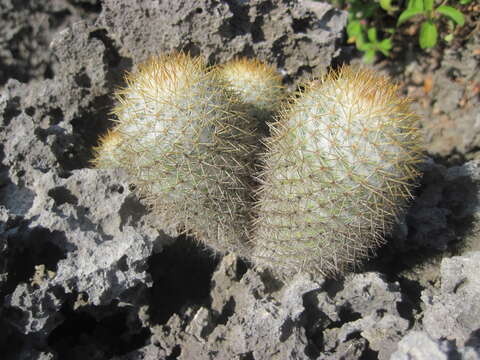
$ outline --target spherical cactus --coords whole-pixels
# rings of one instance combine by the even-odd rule
[[[94,148],[94,158],[92,162],[95,167],[100,168],[119,168],[123,167],[122,163],[123,163],[122,159],[123,155],[122,146],[122,139],[121,135],[118,130],[114,129],[108,131],[105,135],[100,138],[98,146]]]
[[[259,135],[265,135],[267,128],[266,124],[272,121],[272,117],[279,108],[285,97],[285,93],[281,77],[274,67],[255,59],[242,58],[238,58],[216,67],[220,77],[225,80],[230,90],[232,90],[245,105],[245,109],[248,115],[258,121],[260,130]]]
[[[268,149],[263,159],[262,185],[258,192],[257,215],[252,242],[256,245],[253,256],[256,264],[270,267],[281,276],[287,277],[296,272],[306,272],[316,275],[337,275],[354,267],[382,243],[384,236],[390,229],[400,211],[405,208],[418,174],[416,167],[421,158],[419,132],[416,126],[416,117],[408,110],[408,101],[397,95],[397,86],[391,84],[388,78],[376,75],[372,71],[345,67],[336,72],[332,72],[322,80],[312,82],[282,113],[279,119],[272,127],[272,136],[266,141]]]
[[[234,251],[241,255],[248,251],[245,242],[247,236],[251,196],[250,179],[253,164],[252,157],[257,139],[255,123],[241,111],[241,106],[215,71],[211,71],[200,58],[193,58],[182,54],[155,57],[139,66],[137,72],[127,76],[127,87],[117,92],[118,104],[113,111],[119,121],[115,131],[121,138],[120,148],[116,154],[121,154],[121,167],[125,168],[141,195],[168,227],[177,226],[219,252]],[[102,155],[101,150],[110,147],[101,145],[97,157],[97,163],[101,165],[110,162],[102,160],[112,155]]]

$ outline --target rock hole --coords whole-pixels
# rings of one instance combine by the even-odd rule
[[[7,105],[3,113],[3,118],[4,126],[8,126],[13,118],[17,116],[21,113],[20,108],[20,98],[18,97],[14,97],[9,101],[8,100]]]
[[[237,262],[236,273],[236,279],[239,280],[243,277],[248,270],[250,266],[244,261],[242,259],[238,258]]]
[[[287,318],[280,328],[281,333],[280,338],[280,342],[283,342],[287,340],[291,335],[295,326],[292,319],[291,318]]]
[[[226,304],[224,305],[221,313],[218,319],[218,324],[225,325],[228,321],[229,318],[234,314],[236,305],[235,301],[233,297],[230,297]]]
[[[65,320],[56,328],[51,332],[48,338],[48,345],[57,352],[58,356],[63,359],[82,360],[88,358],[98,358],[98,354],[102,354],[102,358],[109,358],[126,354],[145,345],[151,333],[146,328],[137,328],[137,324],[131,322],[131,314],[127,308],[120,308],[115,305],[96,307],[87,307],[86,309],[74,311],[69,305],[63,305],[61,312]],[[92,314],[100,314],[100,319]],[[107,313],[103,317],[101,313]]]
[[[368,346],[366,346],[362,353],[361,358],[360,356],[359,360],[377,360],[379,359],[378,354],[378,352],[373,350]]]
[[[60,170],[58,174],[59,177],[63,179],[65,179],[69,178],[72,174],[72,172],[64,170]]]
[[[178,359],[178,358],[181,354],[181,349],[180,345],[175,345],[172,350],[172,351],[170,355],[166,357],[166,360],[174,360]]]
[[[263,22],[263,18],[261,17],[257,17],[252,25],[251,31],[252,39],[253,43],[257,43],[263,41],[265,41],[265,36],[262,27]]]
[[[109,189],[112,193],[117,192],[115,193],[123,194],[124,190],[124,188],[123,186],[118,184],[116,184],[112,185]]]
[[[89,76],[85,72],[81,72],[83,73],[76,74],[74,78],[75,83],[80,87],[85,88],[90,88],[91,86],[91,81]]]
[[[66,203],[77,206],[78,202],[78,198],[74,195],[67,189],[64,187],[57,187],[50,190],[49,190],[47,194],[54,200],[55,204],[57,207],[62,205]]]
[[[33,117],[35,115],[36,109],[34,107],[30,106],[30,107],[25,108],[25,112],[28,116]]]
[[[220,26],[219,30],[227,39],[231,39],[237,36],[247,34],[250,30],[250,17],[248,13],[248,6],[242,6],[241,2],[233,0],[227,0],[228,5],[233,14],[233,16]]]
[[[352,322],[358,320],[362,318],[361,314],[353,311],[349,308],[347,306],[343,306],[345,307],[342,307],[339,313],[339,317],[340,317],[342,323]]]
[[[29,230],[28,224],[23,223],[7,232],[8,250],[10,260],[7,265],[8,274],[9,274],[6,285],[3,289],[6,294],[13,292],[16,286],[20,283],[29,283],[35,273],[35,266],[40,265],[45,265],[45,274],[49,271],[56,272],[58,262],[62,259],[66,259],[66,252],[59,247],[56,243],[63,243],[67,241],[64,233],[59,231],[51,231],[42,227],[37,227]]]
[[[125,225],[133,225],[137,224],[140,219],[148,212],[144,205],[142,205],[135,195],[131,194],[126,197],[119,211],[120,218],[121,222],[119,227],[121,231]]]
[[[323,346],[323,331],[331,322],[325,314],[321,310],[319,307],[317,295],[320,290],[314,290],[304,294],[302,297],[303,303],[305,310],[302,316],[306,336],[309,342],[306,349],[307,355],[313,358],[320,356],[320,350]]]
[[[253,357],[253,352],[247,352],[249,353],[240,354],[239,356],[239,360],[255,360],[254,355]]]
[[[292,24],[292,28],[295,33],[306,33],[307,30],[310,26],[310,19],[306,18],[302,19],[293,19]]]
[[[413,324],[415,320],[415,314],[421,312],[421,306],[422,302],[421,298],[421,294],[424,289],[417,281],[412,280],[405,278],[400,278],[399,280],[401,287],[404,301],[397,303],[396,307],[398,312],[402,318],[409,320],[410,324]]]
[[[53,79],[54,77],[54,72],[50,64],[46,64],[44,72],[44,78],[47,79]]]
[[[102,8],[102,3],[101,1],[91,2],[82,1],[78,2],[74,2],[75,7],[82,9],[84,12],[89,13],[97,14],[101,12]]]
[[[184,307],[188,305],[208,305],[210,290],[211,279],[214,271],[218,263],[218,259],[209,251],[189,237],[183,236],[177,238],[173,244],[165,248],[161,253],[151,256],[149,260],[149,271],[153,281],[153,285],[151,289],[152,300],[151,313],[150,315],[153,323],[160,324],[165,324],[172,315],[179,312]]]

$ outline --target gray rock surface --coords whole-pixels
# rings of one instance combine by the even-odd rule
[[[122,56],[132,58],[135,64],[154,54],[179,50],[187,51],[194,55],[200,54],[213,63],[220,63],[237,56],[253,56],[277,66],[278,70],[290,81],[297,81],[310,74],[319,75],[330,63],[332,59],[341,53],[337,43],[343,38],[343,30],[346,24],[346,13],[336,10],[327,4],[313,1],[269,0],[255,0],[251,1],[231,0],[219,2],[207,0],[192,1],[182,0],[174,2],[154,2],[147,0],[126,2],[122,0],[106,0],[97,24],[107,29],[109,34],[120,46]]]
[[[146,261],[156,243],[169,239],[146,221],[147,211],[128,189],[128,184],[121,173],[86,169],[73,171],[67,179],[57,177],[54,173],[39,174],[32,185],[35,195],[31,208],[24,216],[24,221],[28,220],[28,228],[21,237],[18,233],[18,229],[11,229],[6,233],[11,242],[22,242],[25,247],[38,248],[39,256],[32,256],[31,263],[37,267],[44,266],[25,283],[20,283],[12,294],[7,296],[5,305],[21,311],[23,315],[13,323],[24,333],[47,333],[58,324],[58,313],[65,300],[65,295],[71,293],[86,299],[81,305],[106,305],[117,299],[126,302],[133,302],[136,298],[129,290],[150,285],[150,278],[146,271]],[[52,251],[46,253],[41,246]]]
[[[428,360],[432,359],[439,360],[457,359],[472,360],[480,359],[480,353],[476,352],[473,348],[469,347],[457,349],[452,343],[445,340],[435,340],[428,336],[425,332],[415,331],[410,331],[398,344],[398,350],[391,355],[391,360]]]
[[[478,276],[480,261],[480,252],[472,252],[460,257],[445,258],[442,262],[441,267],[441,288],[433,293],[423,292],[422,299],[426,305],[423,321],[423,325],[427,333],[435,339],[443,339],[454,340],[458,345],[463,346],[468,342],[480,348],[480,338],[479,334],[475,335],[475,331],[480,330],[480,302],[478,301],[480,294],[480,280]]]
[[[96,16],[96,11],[100,5],[98,0],[90,0],[90,6],[82,6],[82,1],[54,0],[49,1],[33,0],[18,1],[12,0],[2,0],[0,7],[0,17],[2,21],[2,30],[0,34],[0,88],[10,78],[14,78],[23,82],[54,77],[56,70],[57,62],[52,60],[52,54],[48,47],[50,42],[57,32],[72,23],[84,19],[89,19],[93,20]]]
[[[464,50],[460,51],[454,48],[446,50],[442,61],[441,68],[434,72],[433,85],[429,100],[433,106],[425,111],[419,107],[415,109],[422,115],[422,122],[425,128],[425,139],[430,153],[442,156],[458,153],[463,154],[476,150],[480,144],[479,132],[480,128],[480,115],[478,111],[480,101],[476,87],[480,81],[480,75],[478,71],[479,61],[475,51],[480,40],[480,34],[474,31],[469,37]]]
[[[362,317],[355,321],[351,321],[344,324],[337,335],[339,341],[344,342],[353,335],[359,333],[361,337],[367,340],[371,349],[378,352],[379,359],[389,359],[391,354],[395,348],[402,335],[409,329],[409,321],[401,317],[398,311],[398,307],[403,301],[400,287],[398,283],[387,283],[379,274],[373,273],[366,273],[364,274],[357,274],[346,280],[342,291],[337,294],[335,298],[337,306],[348,311],[352,314],[357,314]]]
[[[471,250],[480,249],[480,240],[477,235],[478,231],[478,220],[480,216],[480,204],[479,200],[480,188],[480,161],[476,160],[468,162],[461,166],[453,166],[449,168],[436,163],[430,158],[421,166],[424,173],[420,186],[419,193],[405,217],[404,222],[393,236],[392,244],[397,250],[404,251],[409,249],[428,248],[435,251],[444,251],[459,239],[463,239],[464,246]]]
[[[305,310],[302,298],[304,294],[319,288],[320,284],[307,279],[299,277],[294,280],[275,298],[266,293],[265,285],[258,274],[249,269],[240,279],[236,278],[238,262],[234,254],[225,257],[212,279],[213,285],[211,293],[212,308],[188,309],[182,317],[172,316],[165,326],[155,328],[153,341],[170,354],[177,345],[182,349],[178,359],[188,359],[231,358],[233,353],[239,358],[249,355],[256,359],[309,359],[307,352],[308,341],[305,334],[302,315]],[[169,335],[165,336],[166,328],[170,328]]]

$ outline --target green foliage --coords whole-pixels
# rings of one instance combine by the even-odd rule
[[[438,43],[439,31],[439,24],[447,22],[449,32],[442,37],[448,42],[453,39],[452,30],[457,26],[463,26],[465,22],[463,13],[458,9],[458,5],[466,5],[472,0],[445,0],[441,2],[433,0],[379,0],[375,1],[367,0],[331,0],[338,6],[348,10],[348,24],[347,29],[348,41],[355,44],[358,50],[364,52],[364,61],[370,63],[374,61],[378,52],[388,57],[392,47],[393,36],[399,27],[409,22],[420,21],[420,28],[418,36],[418,41],[421,48],[426,49],[434,47]],[[447,5],[448,1],[452,4]]]
[[[373,27],[368,29],[364,26],[358,20],[354,20],[349,23],[347,28],[347,32],[350,39],[354,39],[357,47],[360,51],[364,52],[364,61],[367,63],[372,63],[375,59],[376,52],[380,52],[387,57],[392,47],[392,43],[391,38],[387,38],[380,40],[378,38],[377,29]]]

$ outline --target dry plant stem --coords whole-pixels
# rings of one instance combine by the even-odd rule
[[[336,72],[332,72],[320,81],[314,81],[307,85],[304,91],[288,105],[271,129],[272,135],[266,142],[267,150],[263,157],[262,184],[257,194],[255,229],[251,243],[255,246],[254,259],[257,265],[266,266],[283,277],[288,277],[297,272],[306,272],[315,275],[338,275],[355,267],[380,245],[400,212],[405,208],[418,174],[416,166],[421,159],[420,138],[416,125],[417,119],[409,110],[407,100],[399,97],[396,86],[387,78],[379,76],[368,70],[345,67]]]

